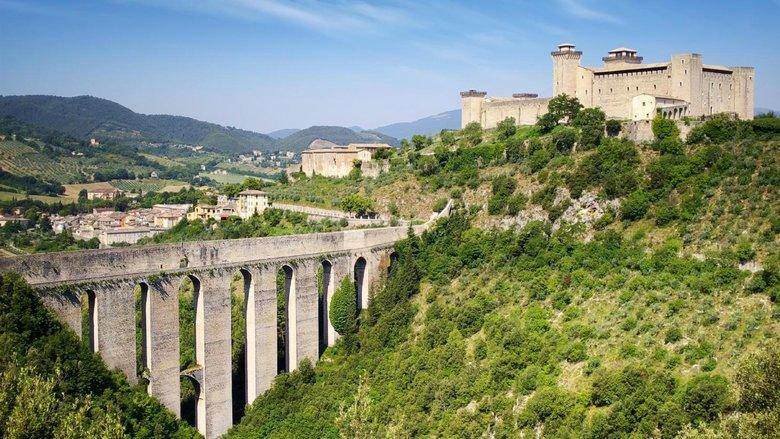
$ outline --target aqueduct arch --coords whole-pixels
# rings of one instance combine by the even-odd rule
[[[290,367],[305,359],[316,362],[320,354],[320,338],[324,327],[323,318],[327,320],[327,345],[332,345],[338,337],[330,324],[324,305],[319,301],[317,271],[329,264],[329,279],[324,292],[327,305],[341,278],[354,278],[356,263],[362,271],[361,306],[367,307],[371,286],[385,275],[380,268],[380,261],[388,258],[395,242],[406,237],[407,227],[390,227],[303,235],[195,242],[30,255],[21,257],[0,258],[0,271],[17,271],[40,293],[45,305],[78,334],[82,334],[82,303],[85,296],[90,316],[84,322],[91,331],[94,348],[109,367],[121,370],[132,384],[138,381],[138,361],[148,372],[148,391],[177,416],[181,416],[180,398],[182,373],[198,387],[198,428],[208,439],[222,435],[232,424],[231,279],[238,270],[244,280],[246,364],[246,401],[250,402],[270,387],[277,372],[277,342],[276,271],[285,265],[292,269],[288,290]],[[196,368],[180,371],[180,347],[179,286],[186,277],[194,284]],[[142,345],[135,344],[139,324],[144,333]],[[134,293],[139,284],[142,296],[138,305]],[[415,226],[415,233],[421,233],[428,225]]]

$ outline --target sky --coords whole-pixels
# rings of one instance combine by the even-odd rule
[[[90,95],[110,99],[141,113],[180,115],[261,132],[314,125],[357,125],[366,128],[415,119],[458,108],[460,90],[479,89],[498,96],[521,92],[551,93],[551,51],[561,42],[574,43],[583,53],[583,65],[601,65],[601,57],[616,46],[636,48],[647,63],[668,60],[673,53],[701,53],[706,64],[756,67],[756,106],[780,110],[780,55],[775,44],[780,41],[780,0],[721,1],[717,0],[635,0],[437,1],[403,0],[378,1],[244,0],[99,0],[78,1],[0,0],[0,94]]]

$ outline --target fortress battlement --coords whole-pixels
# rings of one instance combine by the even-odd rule
[[[634,48],[620,47],[610,50],[599,67],[580,66],[582,53],[573,43],[560,44],[551,54],[553,65],[552,74],[553,96],[564,94],[575,97],[586,107],[597,107],[603,110],[608,118],[623,120],[650,120],[658,115],[675,119],[686,117],[707,117],[720,113],[730,113],[741,119],[752,119],[754,115],[754,83],[755,69],[751,67],[730,67],[702,64],[702,55],[696,53],[674,54],[668,62],[646,63]],[[491,97],[485,91],[472,90],[461,92],[462,128],[472,122],[478,122],[485,128],[493,128],[506,117],[513,117],[519,125],[534,125],[539,117],[547,112],[547,104],[550,98],[540,98],[534,93],[514,93],[511,98]]]

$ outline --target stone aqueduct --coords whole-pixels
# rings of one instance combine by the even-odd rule
[[[327,304],[341,278],[356,275],[359,301],[362,308],[368,305],[370,287],[389,271],[394,243],[407,235],[405,226],[314,234],[199,242],[41,254],[0,259],[0,272],[12,270],[21,273],[40,293],[44,303],[78,334],[82,333],[82,300],[88,297],[92,338],[90,344],[109,366],[121,370],[133,384],[138,381],[136,365],[136,303],[134,291],[140,284],[142,293],[143,360],[148,371],[148,392],[180,417],[180,376],[185,373],[195,379],[200,387],[197,405],[197,427],[206,438],[218,437],[232,426],[231,313],[231,280],[236,271],[243,275],[246,309],[246,398],[249,403],[270,387],[277,372],[277,306],[276,273],[283,268],[287,275],[286,290],[288,294],[287,370],[293,370],[303,358],[317,362],[322,334],[331,346],[338,336],[327,318],[320,320],[317,272],[321,266],[327,270],[325,286]],[[195,287],[195,355],[198,368],[180,372],[178,290],[184,277],[190,277]],[[421,233],[427,225],[415,226],[415,233]]]

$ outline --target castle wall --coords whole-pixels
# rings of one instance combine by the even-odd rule
[[[608,118],[628,119],[631,114],[632,99],[637,95],[644,94],[667,96],[669,92],[669,85],[667,69],[659,69],[657,70],[644,70],[632,72],[599,73],[594,75],[593,94],[592,106],[601,108]]]
[[[723,73],[708,71],[703,71],[701,96],[703,110],[705,115],[711,115],[719,113],[734,111],[733,88],[732,73]]]
[[[547,112],[548,98],[513,99],[507,98],[502,99],[486,100],[482,108],[482,113],[480,119],[480,123],[484,129],[491,129],[496,127],[498,123],[509,117],[514,118],[517,125],[532,125],[536,123],[539,117]]]
[[[302,154],[302,162],[301,167],[303,172],[310,177],[315,174],[327,177],[335,177],[337,178],[346,177],[354,167],[354,161],[358,159],[357,151],[343,150],[335,150],[329,151],[323,150],[321,151],[304,151]]]

